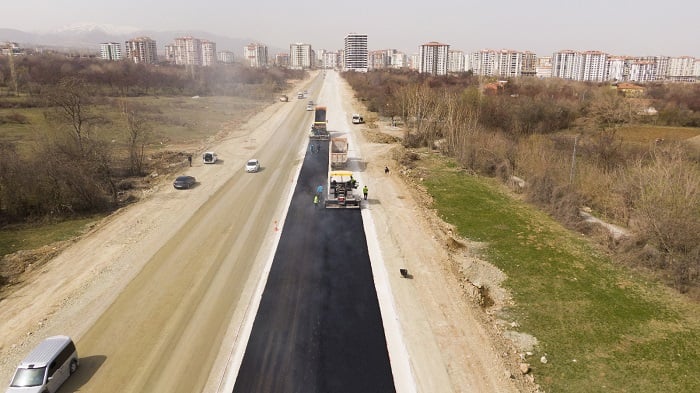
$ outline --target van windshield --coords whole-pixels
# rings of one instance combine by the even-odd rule
[[[39,368],[18,368],[13,379],[11,383],[11,387],[26,387],[39,386],[43,384],[46,367],[41,367]]]

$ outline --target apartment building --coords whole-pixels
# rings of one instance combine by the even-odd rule
[[[122,59],[122,55],[121,44],[114,42],[107,43],[100,43],[100,55],[101,59],[111,61],[118,61]]]
[[[404,53],[400,51],[396,50],[392,50],[391,56],[391,68],[399,69],[408,67],[408,62],[407,55]]]
[[[389,52],[386,50],[378,50],[369,52],[369,56],[368,69],[382,69],[389,68],[391,59]]]
[[[668,67],[666,75],[666,80],[674,82],[696,82],[695,67],[696,62],[694,57],[684,56],[682,57],[677,57],[669,58],[668,63]]]
[[[453,73],[458,73],[466,71],[465,64],[466,63],[465,59],[465,55],[463,51],[457,50],[449,50],[448,72]]]
[[[235,56],[233,52],[229,51],[221,51],[217,52],[217,59],[219,63],[228,64],[233,64],[235,61]]]
[[[496,75],[502,78],[511,78],[520,77],[522,71],[523,53],[518,51],[510,50],[501,50],[496,55],[496,61],[497,69]]]
[[[157,50],[156,41],[148,37],[140,37],[125,41],[125,57],[131,60],[135,63],[155,64],[157,61]]]
[[[255,68],[264,68],[268,66],[268,46],[258,43],[251,43],[243,47],[243,57],[249,66]]]
[[[419,62],[418,69],[419,73],[428,73],[432,75],[447,75],[449,56],[449,45],[433,41],[422,45],[419,48]]]
[[[588,51],[582,53],[580,59],[582,63],[580,67],[581,71],[580,77],[582,81],[586,81],[601,82],[607,79],[607,54],[599,51]]]
[[[497,52],[493,50],[486,49],[470,53],[469,68],[466,70],[471,70],[475,75],[492,76],[496,75],[498,67]]]
[[[543,56],[536,59],[535,73],[536,77],[541,78],[548,78],[552,77],[552,57],[548,56]]]
[[[311,45],[303,43],[296,43],[290,44],[289,63],[289,67],[293,69],[311,69],[314,64],[313,60],[314,56]]]
[[[199,66],[203,65],[202,58],[202,40],[189,36],[186,37],[182,37],[174,39],[174,50],[175,64],[180,65],[194,65]]]
[[[526,77],[535,77],[537,74],[537,62],[538,58],[536,54],[530,51],[526,51],[522,53],[522,57],[521,76]]]
[[[368,37],[366,34],[349,33],[351,34],[346,35],[344,39],[344,47],[343,70],[348,71],[367,72],[369,68]]]
[[[216,43],[208,40],[201,40],[201,56],[202,66],[214,66],[217,62]]]
[[[338,52],[334,52],[324,51],[321,57],[321,66],[325,69],[335,69],[339,67],[340,61],[340,56]]]
[[[275,55],[275,57],[274,64],[279,67],[283,67],[288,68],[290,63],[289,60],[289,54],[287,53],[279,53]]]

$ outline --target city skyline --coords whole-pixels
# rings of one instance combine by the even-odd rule
[[[132,26],[134,30],[198,30],[226,36],[262,42],[271,47],[286,48],[292,42],[310,43],[314,49],[336,50],[343,47],[343,38],[349,33],[367,34],[369,50],[396,49],[409,53],[416,53],[421,45],[431,41],[443,42],[453,49],[472,51],[486,48],[531,51],[545,56],[560,50],[597,50],[618,55],[642,56],[651,55],[700,57],[700,46],[697,42],[700,30],[694,20],[700,9],[700,4],[677,0],[665,1],[663,9],[673,10],[673,15],[665,16],[656,3],[646,0],[610,3],[602,0],[570,5],[560,1],[544,0],[529,2],[506,0],[495,9],[484,4],[467,4],[453,0],[434,1],[428,9],[419,3],[402,3],[401,7],[362,0],[336,5],[300,0],[293,2],[269,0],[238,4],[223,1],[203,0],[196,3],[198,12],[192,12],[193,3],[156,0],[147,3],[124,0],[117,2],[74,0],[70,6],[36,0],[5,4],[3,11],[10,18],[4,18],[0,27],[35,32],[45,32],[80,23],[105,24],[122,27]]]

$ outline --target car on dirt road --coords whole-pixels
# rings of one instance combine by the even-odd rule
[[[189,189],[193,187],[195,185],[196,181],[195,177],[183,175],[184,176],[178,176],[175,180],[173,184],[174,188],[179,189]]]
[[[217,153],[210,151],[204,153],[202,157],[205,164],[214,164],[217,162],[218,158]]]
[[[246,164],[245,168],[246,172],[258,172],[260,169],[260,165],[259,160],[255,159],[250,159]]]

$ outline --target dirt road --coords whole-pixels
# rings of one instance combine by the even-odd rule
[[[308,122],[302,101],[273,104],[240,129],[228,130],[228,137],[212,148],[223,160],[218,166],[198,164],[184,171],[197,177],[199,186],[189,191],[173,191],[170,177],[142,201],[111,216],[52,261],[36,270],[33,278],[0,303],[0,349],[2,381],[8,381],[14,366],[43,336],[66,333],[77,339],[82,362],[80,371],[62,391],[100,392],[217,391],[253,294],[277,238],[286,207],[279,203],[289,196],[302,153],[307,130],[287,126]],[[483,312],[465,297],[462,284],[450,271],[456,258],[460,264],[474,261],[466,254],[452,255],[444,248],[448,234],[395,171],[386,177],[383,172],[384,165],[397,169],[389,157],[390,145],[368,143],[357,129],[352,130],[350,149],[366,163],[362,176],[376,202],[370,206],[379,246],[387,272],[392,300],[410,359],[410,369],[418,392],[504,392],[522,390],[527,386],[514,370],[512,351]],[[329,125],[341,127],[357,109],[349,89],[335,73],[329,72],[325,82],[329,87],[328,98],[315,100],[329,107]],[[260,159],[264,170],[257,174],[244,174],[241,167],[252,155]],[[415,279],[406,281],[396,273],[401,266],[409,268]],[[321,85],[307,81],[292,89],[317,91]]]

